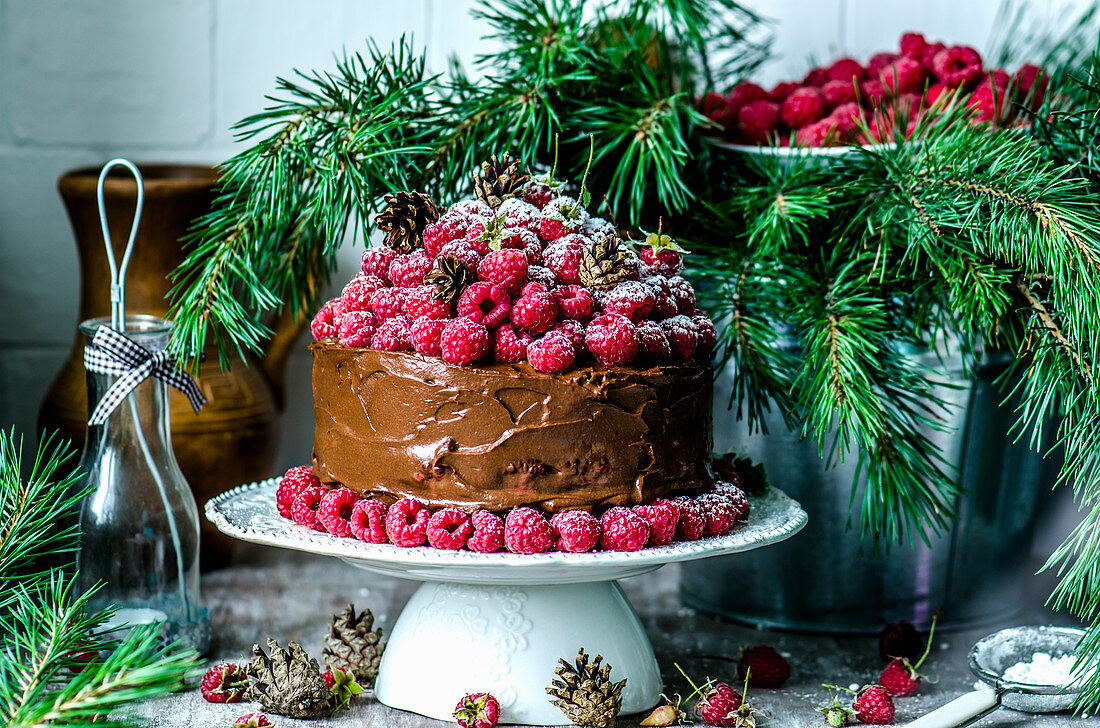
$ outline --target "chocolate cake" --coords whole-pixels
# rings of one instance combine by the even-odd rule
[[[433,505],[499,511],[526,504],[547,511],[641,504],[677,491],[690,492],[707,487],[714,481],[707,468],[711,450],[711,367],[704,361],[617,367],[579,366],[560,373],[541,373],[527,363],[454,366],[437,357],[344,346],[325,340],[312,343],[315,416],[313,471],[325,485],[342,485],[388,502],[409,496]]]

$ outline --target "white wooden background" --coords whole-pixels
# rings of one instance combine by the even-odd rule
[[[367,36],[384,45],[406,32],[428,47],[431,66],[440,70],[452,52],[467,63],[482,49],[480,24],[469,17],[470,0],[21,0],[0,0],[0,428],[14,426],[31,437],[39,403],[67,351],[77,320],[78,268],[69,226],[55,184],[64,170],[123,156],[139,161],[216,163],[234,153],[229,127],[238,119],[261,109],[277,75],[330,66],[333,51],[362,48]],[[779,59],[764,73],[768,82],[803,74],[810,58],[827,59],[841,52],[863,58],[878,50],[894,47],[901,32],[918,29],[933,39],[985,47],[1000,0],[760,0],[749,4],[776,21]],[[292,362],[287,428],[281,460],[287,466],[308,460],[312,428],[307,360],[301,351]],[[345,248],[340,279],[351,277],[359,250]],[[1033,2],[1040,16],[1079,2]]]

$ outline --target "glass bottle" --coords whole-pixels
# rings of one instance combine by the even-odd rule
[[[80,516],[82,543],[76,562],[82,591],[103,583],[90,602],[95,609],[113,605],[120,609],[111,625],[163,622],[161,637],[165,643],[180,641],[205,653],[210,643],[209,615],[199,604],[199,533],[198,512],[194,497],[177,464],[171,444],[167,384],[150,376],[124,397],[102,425],[89,425],[79,470],[93,491],[83,500]],[[151,315],[127,315],[124,334],[154,354],[167,348],[172,323]],[[88,417],[119,376],[87,371]],[[90,344],[100,326],[110,326],[109,316],[81,322],[80,330]]]

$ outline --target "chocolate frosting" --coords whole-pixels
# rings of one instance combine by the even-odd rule
[[[324,341],[311,344],[315,408],[314,471],[324,483],[340,485],[390,501],[410,495],[434,505],[501,510],[520,505],[538,506],[547,511],[640,504],[667,493],[709,486],[708,462],[712,446],[711,420],[712,380],[709,363],[632,368],[579,367],[561,374],[542,374],[526,364],[457,367],[424,355],[344,347]]]

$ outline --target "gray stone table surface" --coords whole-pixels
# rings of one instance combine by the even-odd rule
[[[678,598],[678,567],[669,565],[653,573],[625,580],[621,583],[643,621],[656,651],[668,693],[689,692],[673,664],[678,663],[692,676],[709,676],[736,683],[734,659],[741,645],[764,643],[774,645],[792,664],[792,677],[783,689],[753,691],[752,699],[766,715],[759,725],[786,728],[825,725],[816,708],[828,703],[822,682],[844,685],[874,682],[881,667],[876,638],[811,635],[757,629],[712,618],[683,607]],[[329,615],[351,603],[372,609],[384,631],[392,623],[417,583],[370,574],[331,558],[245,545],[232,567],[203,576],[203,598],[211,613],[214,627],[213,662],[237,661],[248,655],[251,645],[273,637],[283,644],[292,639],[318,657]],[[939,633],[925,671],[939,682],[924,685],[919,696],[897,699],[897,724],[902,724],[971,689],[975,680],[966,667],[966,653],[977,639],[1008,624],[991,624],[981,628]],[[230,705],[206,703],[194,688],[144,705],[139,709],[156,727],[229,726],[237,716],[259,708],[246,703]],[[369,694],[357,698],[351,709],[326,720],[300,721],[271,716],[283,728],[345,727],[380,728],[434,728],[451,724],[384,707]],[[1034,716],[1002,709],[975,725],[982,726],[1100,726],[1100,717]],[[1060,621],[1035,606],[1016,616],[1014,624]],[[616,726],[638,726],[643,716],[623,716]],[[571,656],[573,645],[563,645],[563,657]]]

